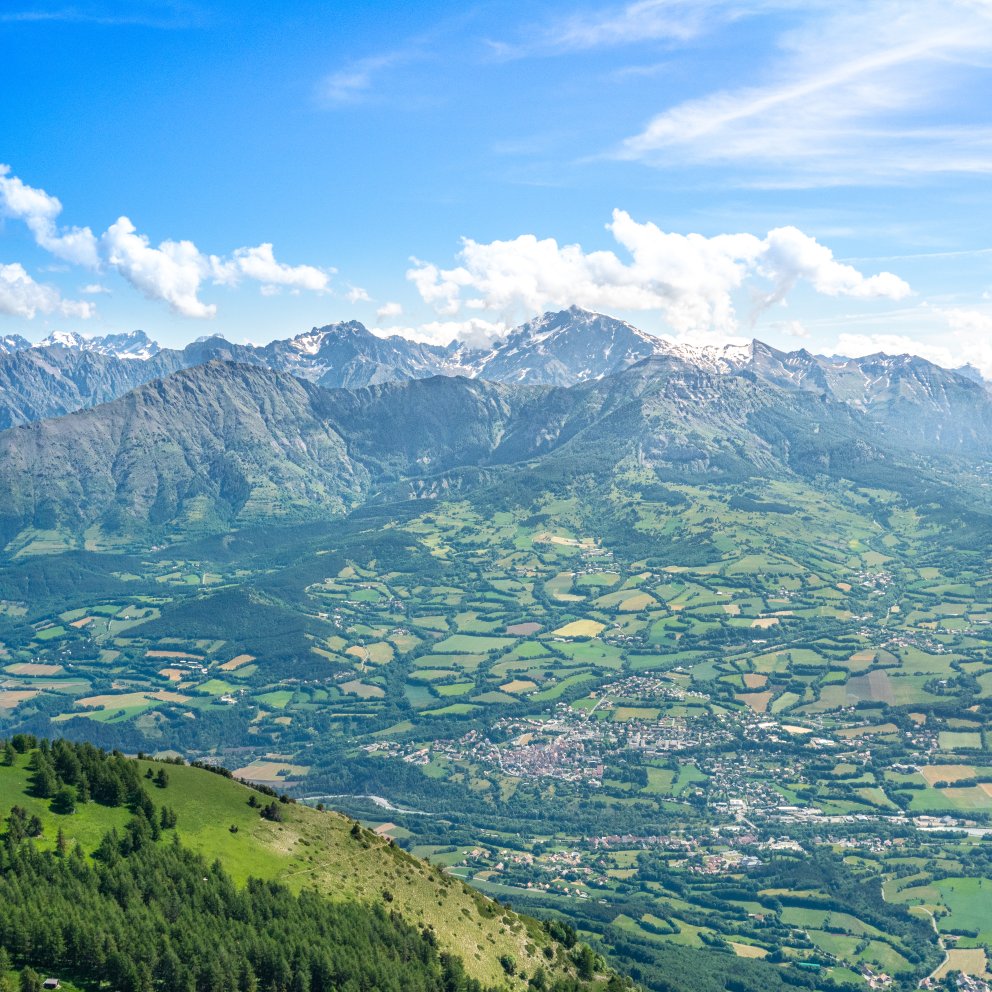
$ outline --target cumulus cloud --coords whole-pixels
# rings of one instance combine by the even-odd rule
[[[226,256],[206,255],[190,240],[164,240],[156,246],[125,216],[121,216],[98,239],[89,228],[62,228],[56,223],[63,206],[56,197],[30,186],[12,174],[9,166],[0,165],[0,214],[22,221],[31,231],[38,245],[63,261],[93,269],[111,268],[149,299],[165,302],[179,315],[195,318],[212,318],[218,310],[215,304],[203,302],[199,295],[205,282],[233,287],[245,280],[257,282],[263,295],[273,295],[285,288],[295,291],[327,292],[334,270],[307,265],[288,265],[276,259],[272,243],[238,248]],[[8,281],[17,287],[18,299],[49,299],[48,309],[38,304],[18,304],[17,313],[58,312],[83,317],[92,315],[92,304],[61,300],[51,303],[52,287],[27,288],[17,272]],[[110,291],[102,283],[90,283],[81,291],[89,296]],[[7,285],[6,291],[11,301],[15,291]],[[28,278],[22,267],[15,267]]]
[[[842,333],[831,351],[835,354],[857,357],[879,353],[916,355],[945,368],[956,368],[969,364],[978,369],[985,378],[992,379],[992,313],[961,308],[933,309],[934,314],[945,321],[947,329],[938,340],[922,339],[910,335],[886,333],[861,334],[857,333]]]
[[[39,246],[57,257],[74,264],[96,269],[99,263],[96,237],[88,227],[60,228],[56,221],[63,208],[60,201],[43,190],[26,185],[17,177],[12,175],[9,165],[0,164],[0,213],[8,217],[20,220],[28,227]]]
[[[977,367],[985,378],[992,380],[992,314],[987,312],[957,308],[952,308],[943,311],[958,348],[958,356],[956,364],[969,363]]]
[[[397,302],[387,302],[379,307],[376,312],[379,319],[394,317],[401,315],[403,311],[402,305]]]
[[[374,329],[373,333],[380,337],[401,336],[407,339],[423,343],[446,346],[455,341],[459,341],[473,348],[482,348],[490,346],[496,339],[502,337],[506,331],[506,324],[501,321],[493,321],[478,317],[471,317],[464,320],[447,320],[431,321],[415,326],[391,326]]]
[[[96,313],[91,303],[64,299],[55,287],[36,282],[19,263],[5,264],[0,263],[0,313],[32,320],[36,315],[57,313],[67,317],[87,319]]]
[[[154,248],[147,237],[138,233],[130,219],[122,216],[108,228],[101,239],[108,263],[132,285],[150,299],[164,301],[177,313],[183,316],[200,318],[213,317],[216,313],[216,305],[203,303],[198,296],[202,281],[209,271],[209,263],[191,241],[164,241]]]
[[[370,302],[371,298],[368,292],[364,288],[356,286],[351,286],[345,295],[346,299],[351,303],[366,302]]]
[[[607,228],[629,257],[626,261],[610,250],[585,252],[580,245],[561,245],[554,239],[525,234],[511,240],[481,243],[465,238],[459,256],[460,264],[448,270],[416,259],[407,275],[422,297],[441,316],[456,317],[466,310],[493,311],[505,316],[576,304],[592,310],[659,311],[677,334],[704,333],[733,334],[738,326],[734,297],[746,287],[751,292],[752,317],[782,300],[801,281],[827,296],[900,299],[910,293],[910,286],[890,272],[866,276],[853,267],[837,261],[830,250],[794,227],[777,228],[763,238],[747,233],[706,236],[665,232],[653,223],[639,223],[623,210],[615,210]]]
[[[227,285],[235,285],[244,277],[260,282],[264,287],[285,287],[315,291],[326,291],[330,280],[328,272],[309,265],[290,266],[275,260],[273,244],[263,243],[255,247],[245,247],[234,250],[230,259],[211,256],[210,262],[215,281]]]
[[[260,282],[262,295],[273,296],[284,288],[322,292],[327,290],[330,280],[330,272],[308,265],[291,266],[277,261],[271,242],[237,249],[228,256],[204,255],[193,242],[165,240],[155,247],[145,235],[139,234],[128,217],[120,217],[104,234],[101,241],[107,263],[149,299],[165,301],[178,315],[196,318],[211,318],[217,313],[217,305],[204,303],[199,296],[203,282],[209,279],[215,284],[233,287],[245,279]]]

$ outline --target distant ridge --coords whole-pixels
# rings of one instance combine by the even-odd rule
[[[784,389],[807,391],[877,411],[921,407],[947,415],[961,404],[984,405],[992,388],[973,367],[947,370],[916,356],[873,355],[860,358],[817,356],[804,349],[785,352],[758,341],[718,346],[696,346],[651,335],[622,320],[575,307],[544,314],[517,327],[488,348],[428,345],[397,336],[379,337],[356,320],[331,324],[261,346],[231,343],[219,335],[199,339],[180,350],[162,348],[141,331],[90,338],[60,331],[34,347],[17,335],[0,339],[0,429],[83,409],[114,398],[143,383],[214,359],[263,366],[327,388],[351,388],[442,375],[527,385],[571,386],[612,376],[652,356],[666,356],[715,375],[748,375]]]

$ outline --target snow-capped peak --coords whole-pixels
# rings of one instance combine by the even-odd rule
[[[39,343],[38,347],[58,347],[89,352],[126,359],[141,360],[151,358],[161,350],[160,346],[149,338],[142,329],[128,332],[91,337],[86,337],[76,332],[66,331],[55,331]]]
[[[742,343],[730,343],[719,345],[695,345],[684,342],[675,342],[664,341],[664,353],[713,373],[725,373],[737,371],[750,363],[754,355],[754,342]]]
[[[53,332],[46,338],[40,342],[39,347],[60,347],[67,348],[84,349],[88,339],[75,332],[58,330]]]
[[[30,342],[26,339],[19,335],[13,334],[0,337],[0,354],[8,354],[27,349],[31,347]]]

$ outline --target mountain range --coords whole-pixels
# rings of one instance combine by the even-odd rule
[[[932,405],[942,418],[963,402],[983,406],[989,395],[989,386],[974,369],[945,370],[913,355],[852,358],[816,356],[805,350],[783,352],[756,340],[746,345],[695,347],[650,335],[621,320],[573,307],[528,321],[485,350],[454,344],[444,347],[419,343],[397,336],[381,338],[356,321],[333,324],[262,346],[232,343],[218,336],[201,339],[181,349],[162,348],[141,331],[90,338],[60,331],[34,347],[17,335],[0,340],[0,429],[84,409],[120,396],[140,384],[216,359],[263,366],[327,388],[353,388],[392,381],[455,375],[523,385],[570,386],[610,376],[653,356],[671,357],[710,373],[749,375],[788,389],[808,391],[870,409],[880,409],[895,414],[907,404]],[[923,441],[939,426],[931,424],[919,436]]]
[[[912,397],[893,385],[894,400],[869,410],[810,390],[784,388],[752,374],[713,373],[672,356],[654,356],[615,375],[569,387],[516,385],[449,375],[384,383],[352,389],[329,389],[262,366],[214,360],[141,385],[109,403],[0,433],[0,537],[6,545],[25,530],[97,535],[169,536],[274,520],[312,519],[342,514],[373,499],[436,496],[498,476],[505,480],[529,473],[564,483],[586,474],[599,485],[616,474],[635,472],[663,482],[735,482],[754,477],[847,478],[869,486],[897,478],[901,487],[922,487],[924,504],[953,480],[963,453],[992,454],[992,408],[980,386],[962,379],[958,393],[942,393],[947,412],[932,404],[924,419],[904,416]],[[918,453],[920,435],[928,433],[925,456]]]

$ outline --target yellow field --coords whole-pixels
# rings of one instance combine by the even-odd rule
[[[38,690],[0,690],[0,709],[15,709],[20,703],[32,698],[38,694]]]
[[[737,693],[735,698],[749,706],[754,712],[761,713],[765,713],[773,694],[770,690],[762,692],[742,693]]]
[[[301,778],[306,775],[309,770],[308,766],[295,765],[280,761],[262,760],[256,760],[247,765],[233,771],[234,776],[252,781],[270,785],[278,785],[284,783],[289,779]]]
[[[767,956],[768,951],[758,946],[730,941],[730,945],[737,956],[745,958],[763,958]]]
[[[605,624],[591,620],[585,619],[571,622],[553,631],[553,635],[564,637],[580,637],[584,636],[591,637],[597,636],[605,628]]]
[[[367,659],[372,663],[378,665],[382,665],[390,663],[394,658],[394,650],[392,645],[387,642],[383,641],[374,643],[367,645]]]
[[[190,697],[164,689],[151,692],[137,692],[99,695],[78,699],[79,706],[107,709],[122,709],[141,705],[149,701],[157,701],[183,703],[188,701]]]
[[[575,539],[546,533],[542,533],[533,538],[533,543],[550,543],[563,546],[590,548],[596,547],[594,539],[588,538]]]
[[[56,664],[28,663],[18,663],[8,666],[6,671],[12,674],[18,675],[39,676],[52,676],[60,674],[64,672],[63,666]]]
[[[78,629],[85,627],[94,622],[95,617],[90,616],[86,616],[70,623],[70,627]]]
[[[528,692],[537,688],[536,683],[530,680],[522,679],[516,679],[499,686],[502,691],[513,694],[518,694]]]
[[[939,980],[952,971],[959,971],[971,976],[981,978],[988,976],[988,962],[983,948],[954,949],[948,950],[946,959],[934,973],[932,977]]]
[[[155,650],[148,650],[145,656],[150,658],[181,659],[197,661],[203,661],[203,656],[187,652],[179,651]]]
[[[976,773],[973,766],[959,765],[929,765],[921,768],[920,773],[929,786],[939,781],[953,782],[974,777]]]
[[[219,666],[220,670],[225,671],[233,671],[255,660],[254,656],[247,654],[240,654]]]
[[[158,672],[159,675],[169,679],[170,681],[177,682],[181,681],[186,673],[179,669],[171,668],[164,668]]]
[[[639,612],[657,603],[649,593],[639,593],[623,601],[618,607],[621,612]]]
[[[778,617],[765,617],[754,619],[751,623],[751,628],[766,629],[778,625],[780,621]]]
[[[767,675],[760,673],[744,673],[743,678],[745,687],[749,689],[760,689],[767,683],[768,679]]]
[[[367,684],[356,679],[341,684],[340,689],[347,693],[356,695],[362,699],[377,698],[381,698],[385,696],[384,690],[377,686]]]

